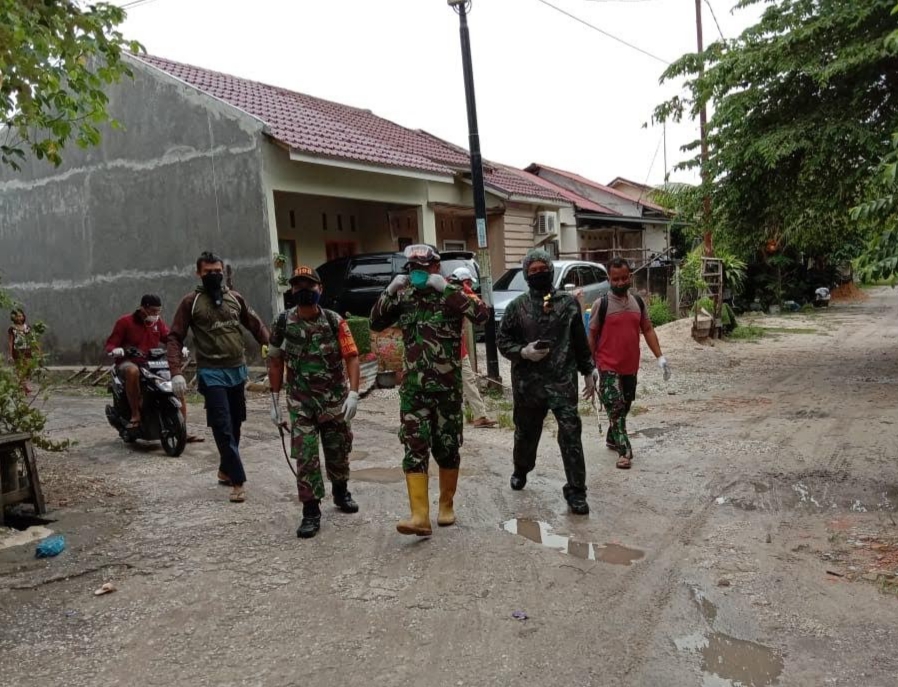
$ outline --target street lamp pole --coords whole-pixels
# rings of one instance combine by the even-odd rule
[[[489,310],[489,317],[485,329],[487,375],[491,380],[500,381],[493,300],[490,256],[488,248],[486,207],[482,160],[477,120],[470,40],[467,18],[467,14],[471,0],[447,0],[447,4],[454,8],[460,19],[460,33],[469,135],[469,145],[475,219],[481,275],[481,294]]]

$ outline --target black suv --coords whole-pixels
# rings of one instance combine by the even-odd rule
[[[323,287],[322,306],[343,315],[369,316],[376,301],[395,276],[405,272],[406,259],[402,251],[362,254],[334,259],[323,264],[317,268]],[[463,251],[441,251],[441,273],[448,278],[458,267],[468,267],[474,276],[474,290],[479,291],[479,268],[473,252]]]

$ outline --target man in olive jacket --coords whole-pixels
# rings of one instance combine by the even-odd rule
[[[219,483],[231,486],[230,501],[238,503],[245,500],[244,484],[246,478],[239,452],[240,430],[246,414],[244,385],[248,377],[243,336],[241,325],[249,331],[260,345],[266,347],[269,341],[269,330],[240,294],[223,284],[223,260],[213,253],[203,252],[196,261],[197,275],[203,283],[182,299],[174,317],[167,340],[167,353],[172,376],[173,391],[177,394],[186,394],[187,385],[182,373],[181,351],[189,328],[193,333],[199,392],[204,396],[208,425],[211,429],[220,455]]]

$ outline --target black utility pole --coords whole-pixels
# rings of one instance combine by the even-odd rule
[[[446,0],[460,16],[460,33],[469,134],[469,143],[475,219],[479,252],[479,261],[481,273],[481,294],[489,310],[489,318],[485,330],[485,337],[487,364],[487,375],[491,380],[500,381],[493,302],[490,255],[488,249],[486,208],[482,161],[477,120],[471,52],[467,15],[471,0]]]

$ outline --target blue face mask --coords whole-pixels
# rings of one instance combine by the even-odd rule
[[[418,289],[422,289],[426,287],[430,275],[427,271],[415,269],[410,272],[409,279],[412,286]]]

